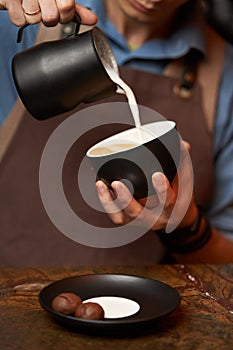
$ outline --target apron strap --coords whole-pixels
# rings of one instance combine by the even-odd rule
[[[213,134],[214,120],[216,112],[216,108],[218,93],[219,86],[224,62],[225,52],[226,46],[224,40],[215,32],[209,27],[207,27],[206,32],[208,39],[208,43],[209,43],[207,48],[208,52],[208,59],[201,64],[199,68],[199,81],[203,91],[203,106],[206,118],[207,125],[209,132]]]
[[[218,91],[224,59],[225,49],[225,44],[223,39],[216,33],[210,27],[206,26],[206,35],[208,39],[207,58],[200,61],[198,57],[194,57],[194,66],[188,64],[191,69],[188,73],[187,68],[187,57],[175,60],[168,64],[163,73],[165,76],[174,78],[179,80],[174,87],[174,92],[181,98],[188,98],[192,97],[191,90],[180,89],[180,84],[189,84],[189,79],[191,76],[191,84],[188,86],[192,88],[194,81],[196,72],[195,63],[198,63],[197,76],[197,80],[202,88],[202,102],[208,130],[212,135],[213,129],[215,114]],[[187,81],[183,81],[185,76],[188,78]]]
[[[174,86],[174,93],[178,96],[180,97],[189,99],[193,94],[193,89],[197,79],[198,68],[200,63],[204,56],[200,51],[195,49],[191,49],[185,57],[184,59],[183,66],[182,74],[181,74],[180,78]]]

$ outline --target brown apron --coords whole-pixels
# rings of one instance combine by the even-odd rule
[[[90,107],[87,105],[83,105],[71,112],[42,122],[33,119],[26,110],[12,140],[5,153],[1,164],[0,187],[1,236],[0,241],[0,266],[57,266],[80,265],[102,265],[117,264],[121,265],[138,264],[153,264],[164,261],[166,250],[161,244],[154,232],[149,232],[134,242],[121,247],[113,248],[94,248],[82,245],[71,240],[62,234],[51,222],[43,206],[39,189],[39,167],[42,153],[49,137],[59,124],[70,115],[83,108]],[[191,156],[194,167],[194,191],[197,202],[203,206],[207,205],[211,195],[213,178],[212,149],[211,135],[207,126],[202,107],[202,93],[199,83],[195,85],[192,95],[189,99],[183,99],[173,93],[173,88],[178,79],[134,70],[123,67],[120,72],[124,81],[130,85],[136,96],[138,103],[156,110],[168,119],[176,121],[178,130],[183,138],[191,143]],[[113,113],[109,121],[109,125],[99,127],[97,132],[90,131],[83,135],[71,148],[66,157],[63,170],[63,187],[68,201],[71,207],[77,215],[91,224],[103,227],[114,227],[105,213],[101,213],[89,207],[82,198],[77,187],[77,175],[78,165],[85,155],[86,150],[97,141],[126,127],[117,124],[117,114]],[[126,101],[124,96],[117,95],[103,101],[97,103],[113,101]],[[89,188],[90,167],[86,167],[87,192]],[[142,120],[143,124],[151,120]],[[133,122],[129,120],[129,125]]]

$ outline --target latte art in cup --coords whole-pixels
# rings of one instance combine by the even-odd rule
[[[107,154],[111,154],[123,151],[134,147],[140,144],[132,143],[119,143],[114,144],[114,143],[108,146],[98,147],[91,150],[89,154],[91,156],[98,156]]]

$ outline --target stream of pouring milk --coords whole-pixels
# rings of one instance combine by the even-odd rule
[[[132,90],[120,77],[119,72],[115,65],[113,64],[111,65],[105,65],[105,67],[111,79],[116,85],[122,89],[124,94],[125,94],[133,117],[135,126],[137,128],[138,132],[138,137],[139,143],[143,144],[144,142],[148,141],[148,135],[152,136],[151,135],[148,131],[143,130],[141,123],[138,105],[134,94]],[[119,92],[115,91],[118,93],[123,93]]]
[[[111,70],[111,74],[110,74],[112,81],[116,83],[124,92],[128,100],[128,103],[132,113],[134,121],[136,127],[140,128],[141,127],[141,123],[139,113],[139,109],[137,104],[136,99],[133,92],[130,87],[126,84],[114,70]]]

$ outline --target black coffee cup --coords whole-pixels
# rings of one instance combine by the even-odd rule
[[[78,30],[64,39],[41,43],[30,48],[15,55],[12,62],[12,68],[13,78],[19,95],[27,110],[36,118],[40,120],[46,119],[63,113],[72,110],[82,102],[86,103],[107,97],[115,92],[117,88],[115,83],[111,79],[109,75],[109,71],[113,70],[118,73],[118,68],[110,46],[105,36],[99,28],[95,27],[90,30],[82,33],[78,35]]]
[[[140,199],[149,197],[155,194],[152,182],[152,174],[158,171],[164,173],[171,184],[177,172],[180,158],[180,137],[177,131],[175,122],[171,121],[158,121],[152,123],[146,124],[139,128],[133,128],[114,135],[105,139],[91,147],[87,152],[87,156],[90,160],[96,173],[96,180],[102,180],[110,189],[112,181],[117,180],[123,181],[136,199]]]

